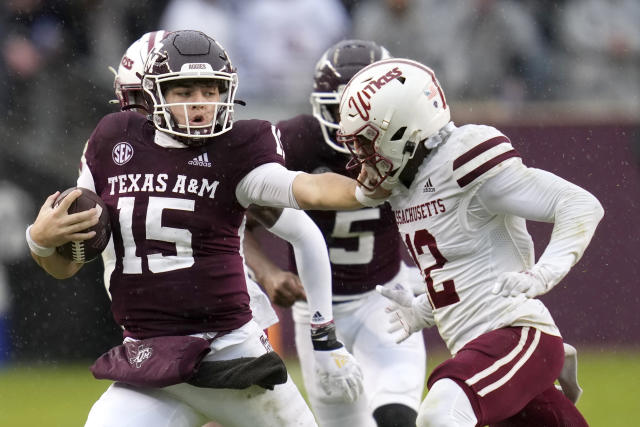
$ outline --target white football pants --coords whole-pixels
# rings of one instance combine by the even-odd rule
[[[313,415],[290,376],[285,384],[275,386],[274,390],[267,390],[258,386],[252,386],[244,390],[201,388],[184,383],[162,388],[140,388],[117,383],[112,384],[93,406],[86,422],[87,427],[125,426],[138,427],[201,427],[206,421],[215,420],[226,427],[263,426],[281,427],[286,426],[317,426]],[[268,352],[260,338],[266,339],[261,328],[252,320],[240,328],[212,342],[212,350],[204,360],[225,360],[242,357],[256,357]]]
[[[363,427],[376,425],[372,414],[375,409],[386,404],[403,404],[417,411],[422,400],[426,371],[426,353],[422,333],[416,333],[400,344],[396,344],[391,335],[387,331],[389,326],[388,315],[385,311],[390,302],[377,292],[373,291],[365,294],[356,295],[353,301],[332,304],[338,338],[356,359],[362,368],[364,384],[364,394],[354,403],[325,401],[315,380],[313,350],[310,338],[309,315],[306,302],[297,302],[293,307],[293,316],[295,323],[295,340],[305,386],[310,403],[321,427]],[[398,282],[407,285],[404,275],[411,271],[403,268],[395,279],[386,285],[392,285]]]

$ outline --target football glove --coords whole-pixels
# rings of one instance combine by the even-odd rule
[[[543,277],[537,272],[533,270],[519,272],[506,272],[499,275],[492,290],[493,294],[500,294],[504,297],[515,297],[523,293],[528,298],[535,298],[546,293],[549,289]]]
[[[394,336],[396,343],[401,343],[414,333],[430,327],[434,326],[435,322],[430,303],[425,293],[414,298],[412,291],[404,287],[400,284],[396,284],[393,288],[385,287],[378,285],[375,290],[391,301],[391,304],[386,308],[386,312],[390,315],[388,332]]]
[[[336,338],[334,321],[316,327],[312,326],[311,331],[315,362],[315,373],[321,389],[324,394],[323,401],[335,401],[352,402],[356,401],[363,391],[363,378],[361,369],[355,359]]]

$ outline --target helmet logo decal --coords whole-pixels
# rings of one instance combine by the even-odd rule
[[[130,58],[125,55],[124,57],[123,55],[121,62],[122,66],[129,70],[131,70],[133,66],[134,62],[134,60]]]
[[[114,162],[118,165],[123,165],[129,161],[133,156],[133,148],[130,143],[126,142],[119,142],[113,147],[112,154],[112,158]]]
[[[367,85],[364,88],[357,92],[355,96],[351,96],[348,102],[349,107],[353,107],[363,120],[368,121],[369,119],[369,111],[371,108],[371,104],[364,99],[363,96],[368,100],[376,93],[376,90],[380,90],[383,86],[397,78],[402,76],[402,71],[397,67],[394,68],[378,78],[369,80]]]

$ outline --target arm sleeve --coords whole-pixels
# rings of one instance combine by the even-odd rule
[[[302,172],[294,172],[277,163],[266,163],[254,169],[241,179],[236,188],[236,197],[240,204],[246,208],[252,203],[259,205],[263,205],[277,207],[288,207],[299,209],[299,206],[292,192],[292,186],[294,178]]]
[[[81,161],[82,165],[77,181],[77,186],[89,189],[94,192],[96,191],[94,179],[90,170],[86,163],[86,159],[83,155]]]
[[[556,285],[580,259],[594,234],[597,225],[604,215],[603,208],[597,199],[589,192],[551,173],[539,169],[529,168],[518,162],[486,181],[476,194],[480,203],[491,213],[518,216],[529,220],[554,223],[553,229],[549,243],[538,261],[532,269],[541,275],[548,289]]]
[[[332,308],[332,280],[329,256],[324,238],[320,230],[307,214],[303,211],[291,209],[284,209],[280,217],[272,227],[267,230],[289,242],[293,247],[299,276],[306,292],[312,324],[324,323],[333,319]]]

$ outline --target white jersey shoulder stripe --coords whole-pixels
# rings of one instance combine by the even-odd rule
[[[519,153],[513,148],[508,138],[504,135],[500,135],[485,141],[475,146],[455,159],[453,163],[453,168],[454,178],[460,187],[464,187],[486,172],[507,159],[515,157],[520,157]]]

